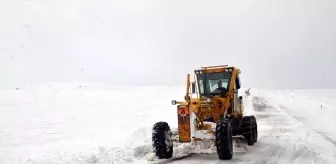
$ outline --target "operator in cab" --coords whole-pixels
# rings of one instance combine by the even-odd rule
[[[223,87],[222,86],[222,82],[220,79],[218,82],[218,88],[213,91],[213,92],[218,93],[223,93],[227,92],[227,89]]]

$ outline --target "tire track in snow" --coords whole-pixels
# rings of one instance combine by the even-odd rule
[[[324,138],[334,145],[336,148],[336,141],[330,137],[328,136],[326,136],[328,135],[324,132],[317,131],[317,133],[318,133]]]
[[[178,160],[182,160],[186,158],[192,157],[192,156],[196,154],[187,154],[189,155],[185,155],[171,158],[172,159],[164,159],[152,162],[150,163],[153,164],[164,164]]]
[[[329,141],[336,149],[336,141],[330,137],[328,135],[326,132],[324,132],[312,129],[311,130],[319,134],[326,140]],[[292,116],[289,114],[287,114],[296,120],[297,121],[303,124],[307,123],[306,122],[306,119],[302,117],[298,116]],[[280,106],[282,105],[278,106],[282,109],[287,111],[288,109],[284,106]]]

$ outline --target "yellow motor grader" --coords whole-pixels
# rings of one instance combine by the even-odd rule
[[[201,69],[194,71],[194,81],[190,82],[190,74],[187,75],[187,81],[185,101],[181,101],[172,100],[172,105],[177,105],[177,115],[178,127],[177,134],[174,135],[167,122],[162,121],[154,124],[152,134],[152,142],[153,150],[159,159],[167,159],[173,157],[173,142],[178,142],[183,143],[203,141],[214,141],[219,159],[228,160],[232,159],[233,155],[233,136],[243,136],[249,145],[253,145],[257,140],[258,136],[257,123],[256,119],[253,115],[249,116],[245,116],[242,100],[242,96],[238,96],[238,91],[241,87],[240,76],[240,70],[236,67],[225,65],[215,66],[201,67]]]

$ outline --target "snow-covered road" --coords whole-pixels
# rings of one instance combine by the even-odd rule
[[[163,120],[168,122],[172,128],[177,127],[175,107],[170,104],[171,99],[183,100],[184,87],[139,87],[125,88],[100,86],[102,87],[82,87],[72,86],[60,87],[47,87],[0,91],[0,108],[2,113],[0,117],[0,163],[9,164],[20,164],[24,163],[31,164],[64,164],[95,163],[99,164],[118,163],[249,163],[316,163],[331,164],[336,163],[336,122],[334,118],[335,111],[333,102],[336,98],[336,91],[326,91],[322,92],[310,91],[293,92],[289,91],[273,91],[253,90],[251,95],[245,102],[247,114],[255,114],[258,121],[259,135],[258,143],[245,149],[241,147],[235,149],[234,156],[231,161],[223,161],[219,160],[212,144],[197,145],[185,144],[175,144],[174,157],[185,157],[178,160],[157,160],[152,152],[151,143],[151,128],[155,122]],[[194,155],[188,156],[189,151]],[[318,94],[319,100],[315,98]]]

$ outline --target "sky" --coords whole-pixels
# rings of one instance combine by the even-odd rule
[[[232,1],[214,0],[210,1],[190,0],[87,0],[16,0],[6,1],[2,0],[0,4],[0,86],[16,86],[28,84],[40,84],[54,82],[84,81],[110,83],[120,85],[185,85],[186,73],[191,73],[202,66],[227,64],[236,66],[242,70],[241,78],[243,87],[250,87],[280,89],[317,88],[336,88],[335,64],[336,58],[336,0],[276,0]]]

